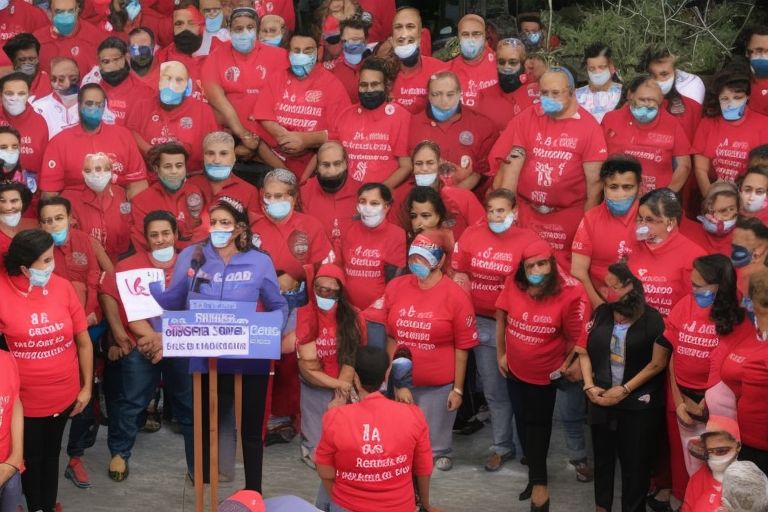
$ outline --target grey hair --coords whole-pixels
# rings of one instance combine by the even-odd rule
[[[289,194],[295,197],[298,196],[298,181],[294,173],[284,168],[274,168],[265,175],[264,180],[264,186],[268,181],[273,180],[288,185],[290,188]]]
[[[729,465],[725,472],[722,484],[722,504],[731,512],[763,512],[768,511],[768,478],[753,462],[745,461],[735,461]]]
[[[235,141],[232,135],[226,132],[222,131],[215,131],[207,134],[204,138],[202,144],[204,148],[210,144],[223,143],[234,147]]]

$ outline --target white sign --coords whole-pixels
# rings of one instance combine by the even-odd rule
[[[116,273],[117,288],[129,322],[161,316],[164,311],[151,295],[149,289],[149,284],[153,282],[160,282],[164,289],[165,275],[163,269],[153,268],[143,268],[120,272]]]

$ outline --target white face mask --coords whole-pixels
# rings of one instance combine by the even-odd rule
[[[716,456],[710,455],[707,460],[707,464],[712,472],[713,476],[718,482],[722,482],[724,473],[728,467],[736,458],[736,454],[729,453],[722,456]]]
[[[384,221],[385,215],[383,206],[370,206],[359,204],[358,203],[357,210],[360,215],[362,223],[370,228],[374,228],[380,225]]]
[[[19,224],[21,217],[21,212],[16,212],[18,213],[4,214],[0,215],[0,222],[1,222],[9,227],[14,228]]]
[[[28,95],[17,95],[9,96],[3,95],[2,100],[4,108],[9,114],[13,116],[17,116],[21,114],[25,111],[27,103]]]
[[[674,74],[672,77],[664,81],[657,81],[657,83],[661,89],[662,93],[666,96],[671,90],[674,84],[675,78]]]
[[[406,59],[412,56],[416,51],[419,47],[414,43],[410,43],[402,46],[396,46],[393,50],[397,57],[401,59]]]
[[[603,71],[595,73],[588,72],[589,81],[595,86],[599,87],[604,85],[611,80],[612,73],[607,69]]]
[[[414,175],[415,177],[415,182],[417,186],[432,186],[436,180],[438,175],[437,173],[432,173],[428,174],[418,174]]]
[[[90,173],[83,173],[85,184],[93,191],[98,193],[103,191],[112,180],[112,172],[92,172]]]
[[[766,194],[759,195],[751,193],[747,195],[743,193],[741,195],[742,203],[744,211],[751,213],[755,213],[763,210],[766,206]]]
[[[19,150],[0,150],[0,159],[2,159],[4,163],[4,167],[7,169],[13,169],[17,164],[19,160]]]

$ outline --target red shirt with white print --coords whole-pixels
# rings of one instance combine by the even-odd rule
[[[51,60],[55,57],[65,57],[75,60],[81,73],[84,74],[98,64],[97,53],[97,48],[99,44],[105,37],[102,31],[86,21],[79,19],[75,31],[68,36],[62,36],[50,25],[43,26],[32,33],[40,43],[39,60],[39,69],[50,72],[51,66]],[[30,32],[26,28],[24,32]]]
[[[19,398],[20,384],[19,374],[17,364],[14,357],[8,352],[4,350],[0,350],[0,374],[4,376],[0,381],[0,460],[5,461],[10,456],[12,449],[11,429],[13,412],[15,403]]]
[[[45,28],[50,27],[51,23],[44,10],[25,1],[21,0],[10,0],[5,8],[0,11],[0,41],[4,45],[9,40],[20,33],[30,33]]]
[[[507,364],[510,372],[518,379],[529,384],[546,385],[551,383],[550,374],[562,366],[568,353],[578,340],[591,313],[591,309],[582,284],[573,278],[560,272],[561,290],[559,294],[541,299],[532,298],[526,291],[519,288],[512,275],[507,278],[505,286],[496,303],[496,308],[506,312],[505,340]]]
[[[627,105],[623,107],[605,114],[602,124],[609,155],[622,153],[636,158],[642,163],[642,184],[645,191],[666,187],[670,184],[674,168],[674,158],[691,155],[691,149],[689,141],[679,121],[665,110],[661,109],[655,119],[649,123],[640,123],[636,121]]]
[[[388,335],[394,339],[396,346],[403,345],[410,349],[413,359],[413,386],[442,386],[453,382],[455,375],[455,349],[469,350],[478,344],[475,316],[470,299],[462,289],[448,277],[444,275],[438,283],[429,289],[421,289],[417,276],[410,274],[395,278],[387,284],[384,297],[384,306],[387,320],[386,325]]]
[[[414,115],[423,112],[428,101],[428,83],[432,75],[449,69],[449,64],[438,59],[422,55],[417,65],[411,68],[401,65],[394,82],[391,93],[393,100]]]
[[[21,133],[20,150],[20,159],[23,168],[38,174],[40,173],[42,166],[44,152],[49,140],[49,136],[48,127],[45,119],[28,104],[23,112],[17,116],[12,116],[3,109],[0,115],[0,126],[8,125],[13,127]]]
[[[498,82],[498,73],[495,52],[485,45],[482,54],[477,60],[471,61],[466,60],[462,55],[458,55],[449,62],[451,66],[450,69],[458,76],[462,94],[462,104],[471,107],[476,107],[481,93],[485,89],[497,86]]]

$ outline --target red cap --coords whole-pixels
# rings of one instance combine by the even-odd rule
[[[551,246],[547,242],[543,240],[537,240],[526,247],[523,252],[522,256],[524,261],[530,258],[547,259],[551,257],[553,253]]]
[[[706,426],[705,432],[702,434],[702,438],[708,435],[719,434],[726,433],[735,441],[740,442],[740,431],[737,422],[733,419],[722,416],[710,416]]]
[[[242,490],[237,492],[218,505],[217,512],[266,512],[266,509],[262,497],[258,492],[250,490]]]
[[[327,264],[322,264],[315,275],[315,278],[320,277],[328,277],[336,279],[342,286],[346,286],[345,278],[343,270],[338,266],[334,264],[325,263]]]

